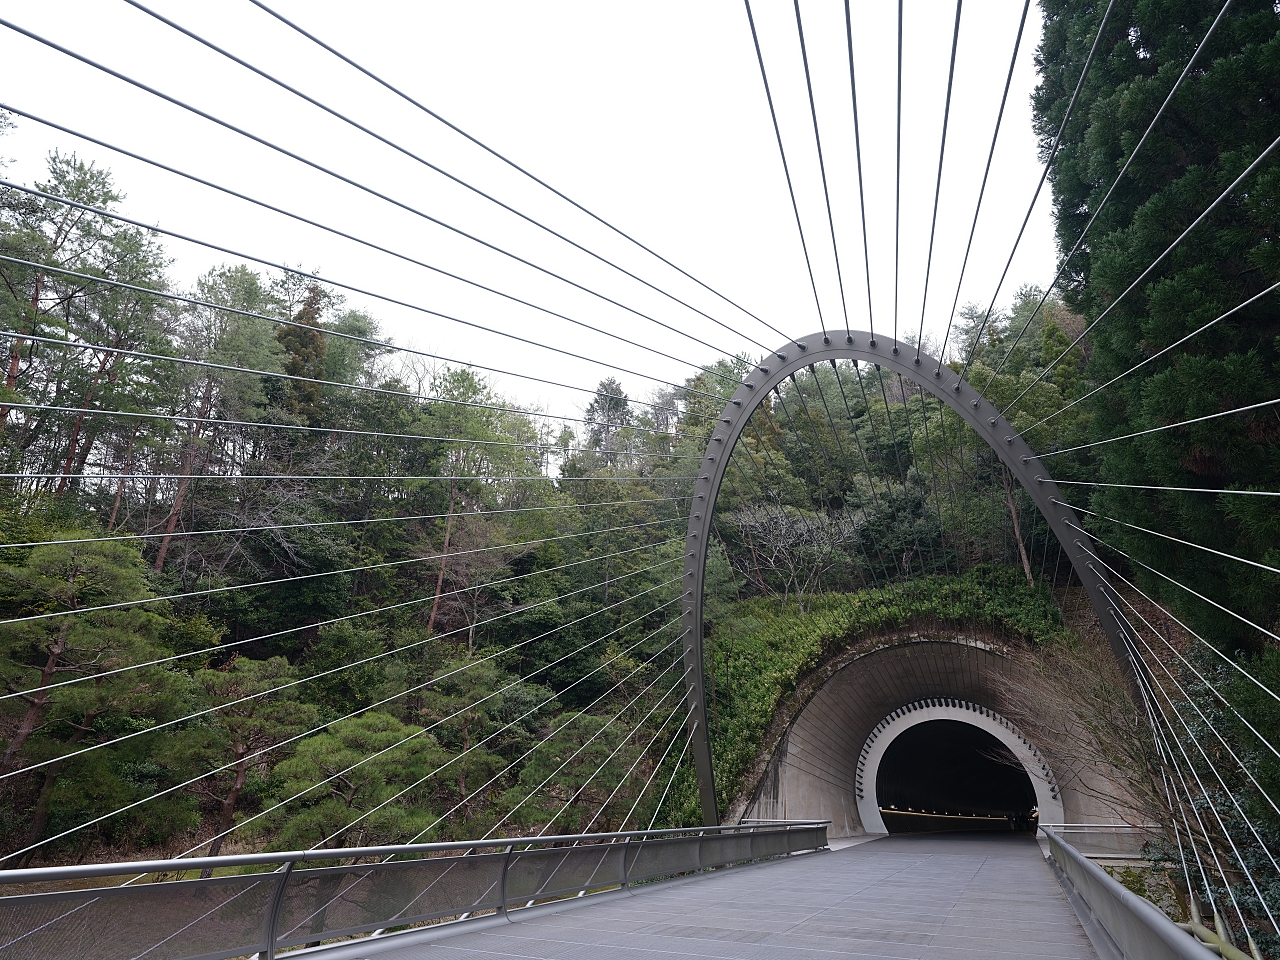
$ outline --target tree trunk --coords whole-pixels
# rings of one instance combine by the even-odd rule
[[[17,381],[20,365],[21,351],[24,341],[22,337],[15,337],[10,346],[9,360],[5,383],[6,387],[10,390],[16,390]],[[30,302],[31,314],[31,329],[34,331],[39,302],[45,277],[42,270],[37,275]],[[11,408],[3,405],[0,409],[0,423],[7,424],[8,415]]]
[[[237,744],[235,751],[236,758],[235,777],[230,791],[221,803],[221,808],[215,834],[206,856],[211,857],[218,856],[226,834],[233,824],[235,806],[246,782],[249,763],[246,754],[248,749],[246,745]],[[212,868],[206,868],[199,873],[202,880],[212,876]]]
[[[66,489],[76,457],[80,434],[86,414],[81,411],[75,420],[68,443],[68,452],[64,465],[62,475],[59,480],[55,493],[60,496]],[[110,360],[112,353],[104,352],[98,367],[81,403],[82,408],[87,409],[92,401],[94,393]]]
[[[432,634],[440,600],[448,553],[454,512],[455,501],[456,481],[450,481],[450,498],[446,521],[446,528],[435,593],[427,627],[428,637]]]
[[[59,660],[65,649],[70,623],[65,620],[56,640],[46,647],[47,653],[46,663],[41,670],[40,683],[34,694],[27,698],[28,708],[19,726],[0,761],[0,774],[7,774],[16,768],[18,756],[43,714],[49,699],[49,692],[47,688],[57,670]]]
[[[45,769],[44,781],[32,815],[32,819],[29,829],[28,842],[34,844],[42,840],[48,820],[53,790],[61,772],[63,761],[59,760]],[[67,746],[76,746],[82,742],[97,715],[97,711],[90,711],[85,714],[80,724],[67,742]],[[19,862],[18,867],[24,870],[35,856],[36,850],[29,850]]]
[[[154,566],[155,572],[162,572],[167,555],[190,481],[203,421],[208,415],[211,406],[214,381],[211,375],[207,380],[204,393],[188,446],[183,458],[180,471],[181,475],[172,508],[166,522],[164,536],[158,550]]]
[[[135,428],[131,435],[126,450],[120,478],[118,482],[116,494],[109,520],[106,526],[107,531],[110,532],[114,529],[122,501],[123,490],[126,482],[124,476],[130,471],[133,449],[140,426],[135,424]]]
[[[1020,530],[1020,525],[1011,487],[1010,476],[1007,468],[1002,468],[1002,476],[1006,493],[1007,503],[1012,519],[1015,537],[1025,575],[1030,587],[1034,587],[1035,585],[1028,556]]]

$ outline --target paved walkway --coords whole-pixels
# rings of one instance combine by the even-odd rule
[[[957,834],[889,837],[842,849],[725,871],[554,914],[543,915],[378,955],[376,960],[499,960],[506,957],[539,960],[674,960],[685,957],[724,960],[832,960],[837,957],[879,957],[912,960],[990,960],[994,957],[1098,959],[1035,841],[1028,836]]]

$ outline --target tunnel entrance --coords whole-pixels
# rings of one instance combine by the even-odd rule
[[[954,720],[938,719],[916,724],[898,735],[885,751],[876,776],[876,797],[884,823],[890,833],[950,830],[996,830],[1029,829],[1035,827],[1036,794],[1030,778],[1010,750],[993,735],[970,724]]]

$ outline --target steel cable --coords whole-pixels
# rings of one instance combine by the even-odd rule
[[[1263,570],[1267,572],[1280,575],[1280,569],[1228,553],[1216,550],[1205,546],[1110,517],[1051,497],[1050,501],[1057,504],[1102,520],[1165,539],[1178,544],[1195,548],[1209,553]]]
[[[621,367],[466,320],[412,303],[329,278],[317,273],[310,273],[218,244],[201,240],[168,228],[142,222],[105,209],[96,207],[0,178],[0,187],[14,190],[55,202],[157,234],[170,237],[295,276],[309,282],[315,282],[368,297],[386,303],[442,319],[566,356],[582,360],[669,386],[694,392],[689,388],[650,375],[638,374]],[[591,326],[549,309],[451,273],[383,248],[377,249],[442,275],[572,324],[585,327],[610,338],[705,372],[704,368]],[[191,299],[148,288],[135,288],[161,298],[190,302]],[[125,286],[119,282],[94,276],[93,281],[114,286]],[[298,217],[293,217],[316,227],[338,233],[317,223]],[[231,313],[244,313],[233,308],[211,305],[216,309]],[[65,273],[61,268],[38,264],[29,265]],[[370,247],[374,246],[349,235],[339,234],[347,238]],[[291,325],[295,322],[266,318],[272,322]],[[2,259],[22,263],[28,262],[6,257]],[[386,349],[387,344],[374,341],[376,345]],[[11,110],[5,105],[0,103],[0,110]],[[127,151],[118,151],[132,157]]]
[[[643,639],[571,683],[567,687],[492,733],[482,740],[472,745],[430,773],[365,813],[338,832],[312,845],[311,850],[321,847],[364,818],[440,773],[450,765],[524,719],[551,703],[569,689],[616,661],[659,632],[655,631]],[[680,638],[676,638],[634,669],[626,676],[580,712],[584,713],[600,703],[605,697],[614,692],[628,680],[647,666],[678,642]],[[473,796],[490,786],[513,768],[516,764],[530,756],[551,740],[542,740],[520,757],[511,762],[488,781],[473,791]],[[468,801],[464,798],[408,841],[407,845],[417,843],[424,835],[459,809]],[[347,894],[354,887],[369,875],[365,874],[334,894],[332,898],[299,923],[298,926],[310,919]],[[401,916],[418,898],[400,910]],[[389,862],[394,858],[394,854],[383,859],[383,863]],[[199,847],[189,849],[187,853],[192,852]],[[670,622],[678,622],[678,617]]]
[[[41,410],[53,413],[66,413],[193,423],[208,425],[287,430],[338,435],[349,435],[390,439],[421,440],[437,439],[418,434],[402,434],[327,426],[313,426],[298,424],[285,424],[267,421],[245,421],[187,414],[165,414],[150,412],[100,408],[69,407],[55,404],[16,402],[0,403],[0,409]],[[531,410],[499,407],[444,398],[421,396],[416,398],[425,403],[444,403],[515,414],[532,420],[549,419],[568,421],[590,425],[598,422]],[[686,440],[692,435],[662,431],[632,423],[628,428],[643,433]],[[90,349],[111,353],[111,348],[88,345]],[[576,451],[589,450],[595,452],[594,448],[563,448]],[[349,385],[327,381],[311,381],[319,383],[333,383],[338,386]],[[406,397],[415,398],[410,393]]]
[[[186,788],[206,777],[228,770],[247,759],[251,760],[281,747],[300,740],[329,726],[351,718],[389,702],[432,683],[442,678],[434,678],[422,684],[399,692],[382,700],[359,708],[345,715],[326,722],[301,734],[293,736],[281,742],[246,755],[231,763],[214,768],[188,780],[164,789],[105,814],[99,816],[52,836],[0,857],[0,862],[16,857],[63,838],[88,826],[92,826],[158,798]],[[524,612],[528,607],[520,610],[507,612],[482,622],[434,636],[413,644],[415,646],[434,640],[438,640],[473,628],[491,623]],[[581,618],[560,625],[545,633],[521,642],[521,645],[549,636],[565,628],[576,624],[607,610],[614,608],[634,598],[628,598],[607,607],[600,608]],[[564,598],[558,597],[550,600],[537,602],[532,606],[540,606]],[[576,593],[595,588],[598,584],[593,585],[570,593]],[[508,652],[504,650],[492,656],[496,656]],[[408,645],[399,649],[409,649]],[[201,846],[210,841],[202,841]]]
[[[1280,814],[1280,807],[1257,781],[1253,774],[1197,704],[1192,696],[1147,641],[1140,631],[1135,628],[1126,615],[1117,608],[1119,616],[1129,628],[1131,638],[1137,638],[1179,693],[1182,699],[1191,706],[1197,715],[1235,762],[1259,793],[1277,814]],[[1143,658],[1149,672],[1182,725],[1194,742],[1195,738],[1172,698],[1164,688],[1163,684],[1150,669],[1149,663]],[[1102,580],[1109,590],[1136,613],[1136,609],[1114,587]],[[1280,867],[1260,837],[1255,837],[1279,873]],[[1140,616],[1145,625],[1154,633],[1159,634],[1145,618]],[[1212,768],[1212,763],[1197,742],[1197,747]],[[1228,790],[1224,782],[1224,790]]]
[[[682,762],[690,746],[696,725],[696,720],[695,724],[691,727],[684,746],[678,759],[672,770],[672,774],[657,804],[648,829],[652,830],[655,823],[676,776]]]
[[[627,270],[616,263],[560,233],[533,217],[522,212],[384,136],[213,43],[204,37],[134,0],[122,0],[128,4],[246,69],[431,170],[601,262],[660,294],[713,322],[727,331],[742,337],[761,349],[769,352],[764,345],[663,289]],[[724,352],[675,328],[660,324],[718,352]]]
[[[1096,319],[1087,324],[1080,334],[1052,361],[1041,372],[1019,395],[1002,410],[1000,415],[1004,416],[1064,358],[1075,348],[1086,335],[1151,274],[1160,263],[1189,235],[1246,179],[1263,163],[1280,144],[1280,137],[1276,137],[1262,152],[1187,228],[1160,254],[1142,272],[1122,293],[1109,303]]]
[[[999,294],[1032,214],[1041,191],[1055,160],[1068,124],[1092,65],[1114,6],[1115,0],[1109,0],[1073,93],[1045,162],[1043,170],[1021,226],[988,308],[975,336],[969,355],[960,374],[961,379],[967,374],[981,342],[981,335],[989,321]]]
[[[788,164],[757,32],[751,9],[750,0],[744,0],[745,8],[773,126],[786,181],[813,294],[814,301],[821,327],[825,336],[827,332],[808,251]]]
[[[39,692],[49,692],[63,687],[90,681],[98,681],[129,671],[162,665],[193,656],[218,652],[262,640],[273,639],[303,630],[314,629],[424,603],[435,598],[434,592],[430,597],[425,596],[359,612],[220,644],[212,648],[195,650],[103,671],[45,685],[41,687],[0,694],[0,702],[15,697],[27,696]],[[610,559],[653,548],[669,546],[684,542],[681,537],[602,555],[594,556],[485,583],[484,587],[493,587],[518,581],[542,574],[560,571],[587,563],[596,563],[603,559]],[[594,588],[596,583],[561,596],[552,601],[539,601],[531,607],[542,606]],[[438,594],[441,599],[470,591],[472,586]],[[661,565],[657,565],[634,572],[643,572]]]
[[[1183,757],[1186,768],[1189,769],[1209,807],[1218,823],[1223,835],[1234,853],[1242,873],[1244,874],[1272,924],[1273,928],[1280,932],[1280,926],[1272,915],[1248,867],[1228,829],[1217,806],[1213,801],[1207,788],[1201,779],[1199,773],[1182,744],[1181,738],[1177,737],[1175,732],[1173,739]],[[1167,727],[1173,733],[1173,726],[1166,713],[1163,704],[1160,699],[1154,696],[1154,692],[1149,685],[1152,678],[1139,671],[1138,675],[1144,683],[1148,684],[1148,690]],[[1244,920],[1243,914],[1231,891],[1230,886],[1226,886],[1240,920],[1242,930],[1247,931],[1248,927]],[[1130,639],[1129,643],[1135,657],[1141,659],[1136,648]],[[1233,795],[1228,789],[1227,794],[1235,806],[1240,809]],[[1195,741],[1198,748],[1199,743]],[[1214,773],[1218,775],[1215,768]],[[1225,872],[1223,875],[1225,883]],[[1246,818],[1245,822],[1250,823]]]
[[[103,353],[113,354],[158,362],[175,364],[337,388],[428,403],[435,402],[453,402],[446,399],[432,398],[365,384],[348,384],[281,372],[260,370],[183,357],[174,357],[117,347],[61,339],[0,329],[0,337]],[[526,442],[483,440],[460,437],[436,437],[424,435],[411,435],[414,439],[443,442],[468,443],[491,446],[503,446],[544,450],[563,449],[556,445]],[[631,456],[647,456],[670,457],[677,459],[701,459],[696,456],[671,453],[651,453],[642,451],[627,454]],[[324,428],[310,428],[321,432],[339,434],[355,433],[365,435],[370,432],[328,427]],[[524,416],[543,416],[553,419],[575,419],[510,410]],[[573,452],[597,452],[589,448],[565,447]],[[284,425],[264,423],[257,426],[288,428]]]
[[[374,569],[382,569],[464,555],[538,544],[605,533],[644,528],[672,522],[681,518],[675,517],[666,519],[605,529],[498,545],[451,553],[409,558],[368,565],[240,584],[191,591],[184,593],[111,603],[0,620],[0,626],[11,626],[16,624],[139,606],[158,602],[179,601],[198,596],[204,596],[238,590],[251,589],[325,577],[363,572]]]
[[[140,729],[75,751],[21,767],[0,775],[0,781],[37,770],[54,763],[59,763],[157,731],[167,729],[200,717],[213,714],[221,710],[280,692],[320,678],[345,671],[413,648],[427,641],[419,641],[336,667],[300,678],[260,692],[251,694],[171,720]],[[680,578],[674,578],[628,598],[633,599],[678,582]],[[674,562],[674,558],[665,562]]]
[[[1104,560],[1091,550],[1081,540],[1075,540],[1076,544],[1093,559],[1102,564],[1110,573],[1137,593],[1167,616],[1191,636],[1195,637],[1205,648],[1212,652],[1243,676],[1249,680],[1259,689],[1280,703],[1280,695],[1272,690],[1220,650],[1189,627],[1181,620],[1175,616],[1165,607],[1157,602],[1117,571]],[[1141,563],[1102,541],[1096,540],[1132,562]],[[1089,537],[1086,532],[1073,524],[1069,524],[1075,529]],[[1244,622],[1260,630],[1260,628],[1246,620]],[[1159,572],[1147,567],[1153,573]],[[1172,579],[1160,574],[1158,574],[1166,579]],[[1232,614],[1241,620],[1238,614]],[[1225,608],[1219,608],[1229,613]]]
[[[253,4],[329,53],[502,162],[552,193],[586,215],[667,265],[706,290],[758,322],[783,339],[790,339],[778,329],[707,284],[540,178],[391,84],[382,78],[258,0],[248,0]]]
[[[1079,403],[1088,399],[1154,360],[1180,346],[1199,334],[1280,288],[1279,281],[1245,301],[1164,348],[1149,356],[1112,379],[1081,396],[1073,399],[1049,415],[1014,435],[1021,437]]]
[[[274,143],[191,105],[0,17],[0,25],[188,112],[380,200],[469,240],[525,266],[621,309],[696,342],[726,356],[734,356],[729,352],[720,350],[690,335],[566,277],[463,230],[412,206]],[[642,349],[657,353],[661,352],[580,322],[570,320],[575,323]],[[669,359],[695,366],[673,355],[663,354]],[[703,370],[709,374],[719,376],[713,370]]]
[[[801,14],[799,0],[793,0],[797,30],[802,58],[818,161],[832,244],[837,279],[846,330],[846,337],[851,338],[847,305],[829,191],[812,83],[810,67]],[[829,337],[824,337],[825,342],[830,343]]]
[[[1061,263],[1056,274],[1020,331],[980,392],[983,396],[990,386],[1044,305],[1053,289],[1061,278],[1068,264],[1080,248],[1091,227],[1109,200],[1112,194],[1159,121],[1225,15],[1233,0],[1225,0],[1223,6],[1190,58],[1140,139],[1131,152],[1103,198],[1092,213],[1076,242]]]
[[[936,233],[936,224],[944,162],[955,68],[961,19],[961,11],[963,0],[957,0],[943,121],[930,236],[923,289],[921,319],[917,339],[917,350],[914,364],[919,367],[924,338],[923,329],[927,307],[933,250]]]
[[[217,528],[183,531],[130,534],[117,536],[80,538],[0,544],[0,550],[76,544],[103,543],[156,539],[167,537],[177,538],[207,535],[234,535],[295,529],[309,529],[338,526],[346,527],[388,522],[401,522],[526,513],[603,506],[615,506],[673,502],[688,500],[688,496],[630,500],[558,504],[528,507],[464,511],[445,514],[400,516],[345,520],[288,523],[255,527]]]
[[[940,378],[943,360],[949,340],[949,335],[954,319],[983,201],[998,138],[1029,9],[1031,0],[1024,0],[1024,4],[994,129],[973,218],[946,330],[938,355],[938,364],[934,374],[935,378]]]
[[[869,345],[875,347],[874,315],[866,222],[866,207],[862,161],[859,117],[857,105],[855,58],[854,59],[850,3],[849,0],[844,0],[844,8],[854,134],[862,240],[870,333]],[[847,332],[846,343],[852,343],[852,335]]]

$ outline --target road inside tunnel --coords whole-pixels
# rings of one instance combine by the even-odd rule
[[[1029,776],[1008,748],[988,732],[962,721],[939,719],[914,725],[897,736],[886,750],[876,776],[876,798],[889,833],[1029,829],[1036,825],[1036,794]]]

